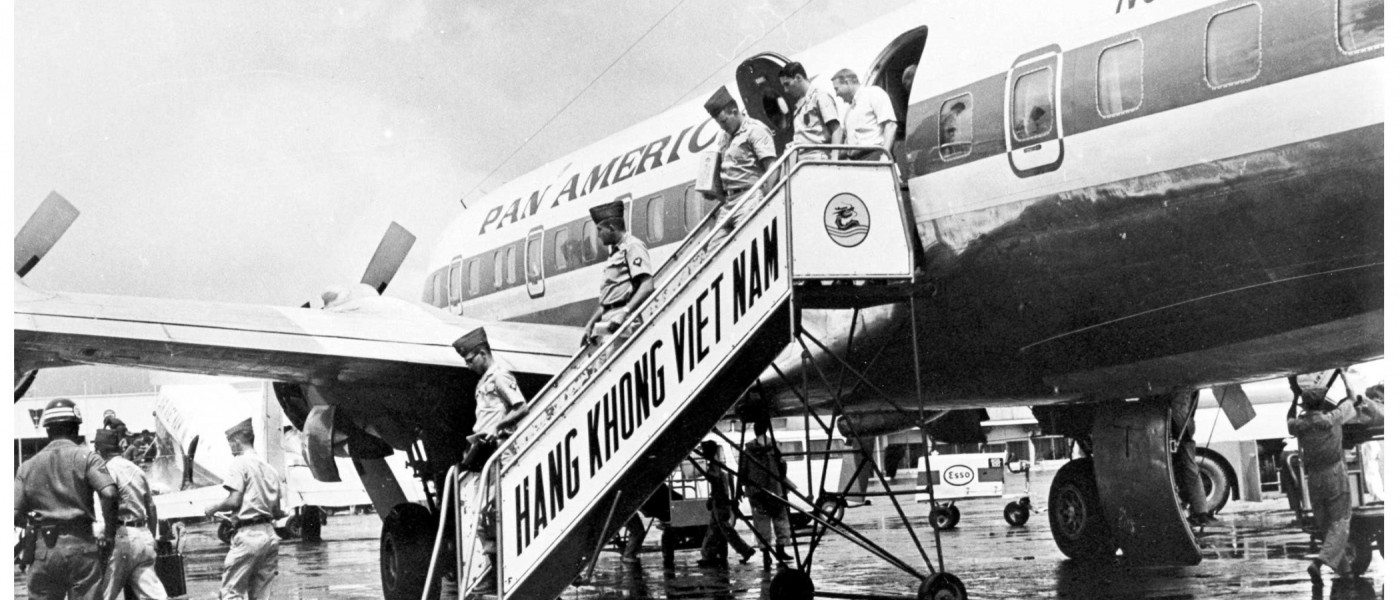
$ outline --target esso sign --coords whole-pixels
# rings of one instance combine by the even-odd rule
[[[948,468],[944,474],[944,479],[946,483],[956,486],[962,486],[970,484],[974,479],[974,473],[972,469],[966,466],[961,465],[957,465]]]

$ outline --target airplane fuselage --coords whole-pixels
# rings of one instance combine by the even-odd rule
[[[1379,3],[1288,0],[1268,4],[1092,2],[1065,7],[1021,6],[1016,10],[979,3],[911,7],[796,56],[820,84],[839,68],[850,68],[907,102],[901,157],[933,292],[914,301],[924,388],[944,407],[1135,396],[1355,363],[1380,356],[1382,295],[1383,73]],[[438,268],[424,285],[424,301],[473,317],[581,326],[596,306],[596,288],[605,254],[588,219],[587,207],[620,198],[627,200],[632,234],[651,245],[658,264],[712,206],[692,191],[700,153],[716,149],[718,129],[695,100],[534,170],[481,199],[450,226],[433,259]],[[880,345],[881,369],[913,369],[906,310],[897,306],[864,311],[853,355],[867,361]],[[840,347],[851,322],[849,310],[806,316],[806,326]],[[908,95],[892,74],[912,59],[920,65]],[[886,391],[909,397],[913,379],[891,378]],[[742,67],[737,97],[751,97]]]

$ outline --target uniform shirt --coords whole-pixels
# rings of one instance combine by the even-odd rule
[[[21,465],[15,476],[15,511],[19,513],[35,512],[39,522],[48,523],[82,521],[95,522],[94,494],[103,488],[115,484],[104,461],[95,452],[68,439],[58,439],[52,441],[37,454]]]
[[[109,471],[118,488],[120,499],[118,515],[119,520],[123,522],[148,520],[146,501],[150,496],[150,489],[144,473],[137,465],[122,457],[116,456],[107,461]]]
[[[846,135],[845,143],[855,145],[883,145],[882,124],[896,121],[896,116],[887,93],[881,88],[873,86],[866,86],[858,89],[853,95],[850,109],[847,112],[844,124]]]
[[[524,404],[525,400],[513,375],[504,367],[500,361],[496,361],[482,376],[477,384],[475,394],[475,423],[473,429],[473,433],[483,433],[492,431],[500,423],[507,412]]]
[[[1344,402],[1335,409],[1328,411],[1308,411],[1296,418],[1288,420],[1288,432],[1297,437],[1305,469],[1310,472],[1322,470],[1342,463],[1342,424],[1355,416],[1355,410],[1351,402]]]
[[[621,240],[615,245],[610,253],[604,269],[604,276],[599,298],[601,306],[614,306],[628,302],[636,287],[633,283],[635,277],[653,274],[653,267],[647,247],[639,240],[629,234],[624,234]]]
[[[739,127],[732,136],[726,132],[722,132],[720,138],[720,179],[726,192],[730,194],[753,187],[764,173],[760,160],[764,158],[776,158],[775,145],[771,131],[763,123],[748,117],[743,117]]]
[[[238,520],[243,521],[264,517],[273,517],[281,513],[280,506],[282,496],[280,475],[260,457],[250,451],[246,451],[234,458],[222,486],[231,491],[241,491],[243,495],[242,502],[235,516]]]
[[[733,502],[733,496],[729,473],[723,469],[722,463],[716,459],[708,462],[704,476],[710,487],[710,497],[713,503],[722,503],[727,505]]]
[[[830,89],[812,84],[803,98],[799,100],[794,112],[793,129],[793,144],[827,144],[831,143],[826,130],[826,123],[834,121],[840,124],[840,116],[834,95]]]

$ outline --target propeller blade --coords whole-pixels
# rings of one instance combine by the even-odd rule
[[[188,448],[188,452],[185,453],[182,477],[181,490],[189,489],[193,487],[193,483],[195,463],[194,460],[198,447],[200,437],[196,434],[191,441]]]
[[[56,192],[51,192],[15,237],[14,256],[15,273],[22,278],[30,271],[57,242],[76,219],[80,213],[74,206]]]
[[[388,228],[360,282],[375,288],[376,292],[382,294],[400,267],[416,240],[415,236],[395,221]]]

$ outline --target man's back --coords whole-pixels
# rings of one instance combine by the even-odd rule
[[[94,494],[96,490],[112,482],[109,473],[104,463],[96,453],[67,439],[58,439],[52,441],[36,455],[22,464],[16,475],[16,510],[36,513],[38,521],[42,523],[67,522],[84,520],[95,521]]]
[[[120,497],[119,519],[124,522],[147,520],[146,500],[150,495],[149,485],[144,472],[136,465],[130,461],[120,456],[115,456],[106,462],[108,469],[117,486]]]
[[[280,513],[281,491],[281,477],[268,463],[249,451],[235,457],[223,486],[229,489],[243,491],[243,501],[235,516],[240,520],[245,521],[265,517],[272,517]]]

